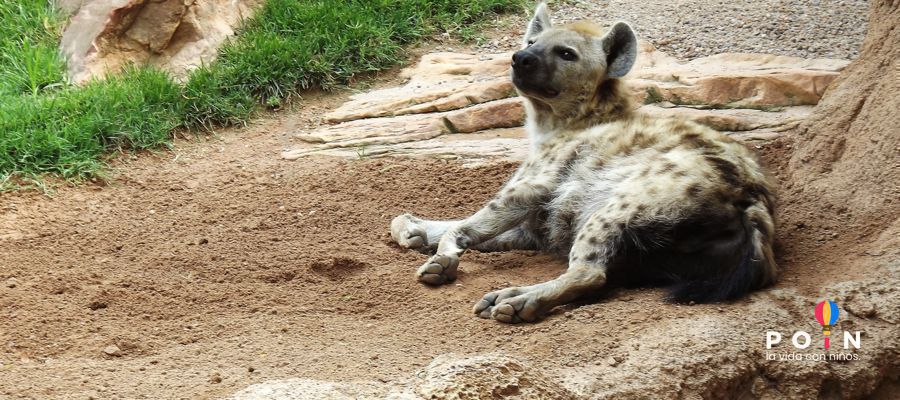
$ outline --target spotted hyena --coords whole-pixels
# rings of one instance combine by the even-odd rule
[[[553,27],[546,6],[541,3],[527,29],[522,49],[513,55],[511,79],[524,101],[527,113],[526,130],[531,143],[530,154],[496,196],[470,218],[454,221],[429,221],[406,214],[396,217],[391,224],[392,239],[405,248],[436,251],[417,271],[418,280],[435,286],[456,280],[460,256],[468,249],[491,251],[526,249],[557,253],[568,257],[568,270],[553,281],[489,292],[473,307],[476,315],[510,323],[535,320],[551,309],[604,286],[609,276],[670,285],[669,298],[674,301],[714,302],[732,299],[773,282],[777,272],[772,253],[774,223],[772,185],[752,153],[737,141],[704,126],[676,118],[656,118],[635,112],[622,80],[634,63],[637,51],[636,35],[628,24],[619,22],[606,29],[584,22]]]

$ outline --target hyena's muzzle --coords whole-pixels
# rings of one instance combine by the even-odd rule
[[[512,80],[514,85],[521,91],[527,94],[540,96],[546,98],[552,98],[559,95],[559,89],[553,87],[552,84],[555,67],[554,63],[550,60],[545,59],[544,55],[532,46],[514,53],[512,60]]]

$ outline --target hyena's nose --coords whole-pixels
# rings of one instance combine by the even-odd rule
[[[512,65],[513,69],[518,72],[528,72],[533,70],[537,67],[539,63],[539,59],[536,55],[529,51],[525,50],[520,50],[513,54],[513,58]]]

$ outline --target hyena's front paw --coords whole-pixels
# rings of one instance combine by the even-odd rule
[[[511,323],[532,322],[538,320],[543,314],[543,307],[541,307],[541,302],[537,295],[539,291],[529,288],[514,287],[488,293],[479,300],[474,307],[475,314],[482,318],[491,318],[504,323]]]
[[[421,224],[421,220],[409,214],[403,214],[394,218],[391,223],[391,235],[393,240],[402,247],[415,250],[426,250],[429,246],[426,230]]]
[[[417,274],[418,280],[424,283],[432,285],[439,285],[454,281],[457,277],[457,270],[459,262],[458,256],[454,255],[443,255],[439,254],[431,257],[423,266],[418,269]]]

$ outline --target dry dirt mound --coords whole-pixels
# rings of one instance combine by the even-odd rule
[[[856,234],[842,241],[852,248],[847,255],[854,260],[861,252],[873,257],[873,262],[892,266],[893,273],[900,270],[897,259],[900,255],[900,112],[900,27],[900,3],[896,0],[873,0],[870,15],[869,32],[861,50],[860,58],[853,62],[830,87],[823,100],[796,137],[797,151],[792,155],[788,168],[792,184],[785,194],[787,201],[809,207],[809,229],[816,233],[832,231],[840,225],[852,227]],[[803,221],[789,220],[789,224]]]

